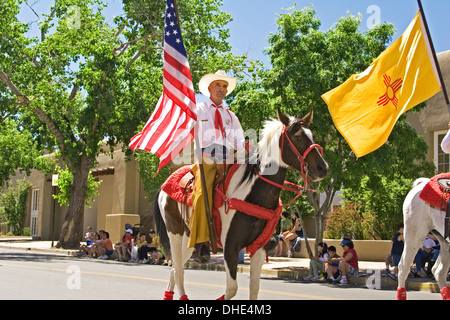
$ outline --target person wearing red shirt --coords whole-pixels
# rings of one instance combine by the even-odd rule
[[[357,273],[359,268],[358,263],[358,257],[356,251],[354,250],[354,246],[352,241],[348,239],[344,238],[340,244],[344,251],[341,260],[339,264],[339,269],[341,270],[342,276],[340,283],[345,284],[347,283],[347,274],[353,274]]]
[[[125,234],[121,242],[116,243],[115,248],[119,256],[119,261],[128,261],[131,256],[131,251],[132,241],[135,239],[132,235],[133,231],[131,229],[127,229],[126,231],[125,229]]]

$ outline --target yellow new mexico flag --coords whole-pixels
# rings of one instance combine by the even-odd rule
[[[340,86],[326,93],[322,97],[327,104],[335,125],[348,143],[357,157],[361,157],[381,147],[387,140],[396,122],[403,113],[431,97],[441,90],[437,70],[425,32],[420,12],[418,12],[404,34],[381,54],[364,72],[353,76]]]

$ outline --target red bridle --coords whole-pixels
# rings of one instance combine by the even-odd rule
[[[317,144],[313,144],[308,147],[305,151],[303,155],[299,152],[289,137],[287,133],[287,129],[284,124],[282,129],[281,152],[281,158],[284,147],[284,140],[287,139],[292,149],[296,155],[301,165],[301,171],[303,180],[306,185],[309,183],[310,179],[307,175],[307,167],[306,158],[312,150],[317,149],[323,157],[323,150],[321,146]],[[282,206],[287,206],[296,200],[302,193],[300,189],[304,189],[306,188],[287,181],[283,183],[296,188],[299,188],[297,189],[292,188],[281,185],[263,177],[256,169],[255,171],[258,176],[264,181],[285,190],[291,191],[297,193],[296,197],[288,203]],[[312,192],[315,190],[307,189],[305,189]]]
[[[287,129],[285,125],[283,125],[282,133],[281,148],[281,156],[282,158],[282,153],[284,149],[284,142],[285,138],[287,139],[291,147],[291,148],[296,155],[301,165],[301,171],[303,180],[306,185],[309,181],[311,179],[307,177],[307,165],[306,158],[311,151],[315,149],[319,149],[318,150],[323,157],[323,150],[321,146],[317,144],[311,144],[305,151],[303,155],[299,152],[289,137],[287,133]]]

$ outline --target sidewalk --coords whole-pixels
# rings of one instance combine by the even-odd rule
[[[269,257],[269,261],[264,263],[261,276],[266,277],[303,281],[303,277],[306,277],[309,273],[309,259],[280,257]],[[359,261],[359,277],[348,277],[348,285],[374,286],[378,289],[389,290],[396,290],[397,286],[397,282],[384,275],[385,263],[381,262]],[[51,246],[51,241],[32,241],[30,237],[14,238],[0,238],[0,248],[25,250],[30,251],[69,256],[73,256],[75,260],[78,250],[57,249]],[[434,280],[427,278],[409,278],[407,280],[407,290],[414,290],[438,293],[440,289]],[[219,253],[211,256],[211,261],[207,264],[202,264],[189,260],[185,266],[188,269],[224,271],[223,254]],[[244,264],[238,264],[238,273],[249,273],[250,269],[250,259],[248,255],[245,255]]]

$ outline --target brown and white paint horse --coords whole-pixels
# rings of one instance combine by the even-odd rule
[[[279,205],[280,188],[272,183],[282,185],[289,166],[305,173],[314,181],[318,181],[326,177],[328,172],[328,165],[323,158],[320,146],[315,144],[313,134],[309,127],[313,115],[312,111],[302,119],[297,119],[286,115],[278,110],[278,120],[267,121],[264,126],[255,161],[249,161],[238,168],[230,180],[226,195],[230,199],[234,198],[272,210],[276,209]],[[155,218],[157,226],[163,245],[167,236],[170,241],[170,249],[173,265],[169,283],[164,298],[169,299],[173,298],[173,290],[176,285],[181,299],[187,299],[184,286],[184,272],[183,267],[193,253],[194,248],[187,248],[189,233],[187,225],[182,221],[181,214],[184,205],[171,199],[165,192],[161,191],[157,196]],[[227,278],[225,295],[221,297],[227,300],[233,298],[237,291],[237,269],[239,252],[253,243],[262,233],[268,221],[231,209],[227,213],[222,205],[220,209],[221,225],[220,240],[223,246],[224,260]],[[270,240],[266,245],[255,252],[251,259],[250,270],[250,299],[257,299],[258,295],[261,270],[266,257]],[[276,172],[267,169],[277,168]]]

